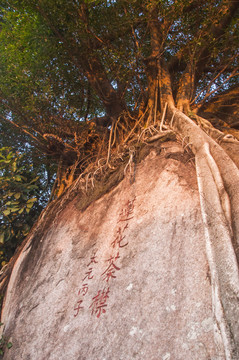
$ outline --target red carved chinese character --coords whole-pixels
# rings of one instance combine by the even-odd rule
[[[94,254],[91,258],[90,262],[87,266],[87,267],[93,263],[98,263],[96,260],[96,255]]]
[[[107,306],[106,302],[109,296],[108,297],[109,291],[109,286],[108,289],[99,290],[96,296],[92,298],[92,302],[93,301],[89,308],[93,308],[92,309],[91,315],[96,314],[98,319],[100,317],[101,313],[105,313],[106,312],[105,307]]]
[[[115,261],[119,258],[119,251],[117,255],[118,256],[112,256],[106,261],[109,262],[109,267],[108,265],[107,269],[100,275],[103,276],[103,280],[106,280],[107,283],[110,279],[111,278],[116,278],[115,274],[114,276],[115,270],[120,270],[120,268],[115,265],[114,262]]]
[[[120,226],[117,231],[117,234],[114,240],[111,244],[114,248],[116,244],[118,244],[120,248],[124,247],[128,245],[128,242],[124,244],[122,244],[123,241],[125,237],[125,234],[123,237],[123,234],[124,230],[128,228],[128,222],[123,229],[123,231]]]
[[[87,284],[83,284],[81,289],[78,291],[78,295],[82,295],[85,296],[88,291],[88,284],[86,283]]]
[[[81,304],[83,301],[84,300],[81,300],[77,301],[77,303],[78,305],[75,306],[74,311],[76,311],[76,314],[75,312],[74,316],[75,318],[78,314],[81,308],[82,310],[83,308],[81,305]]]
[[[124,209],[122,209],[119,215],[119,219],[118,222],[127,221],[133,218],[132,213],[133,215],[134,205],[134,201],[137,199],[135,198],[133,199],[128,201],[126,204]]]
[[[81,280],[83,281],[87,278],[88,279],[92,279],[93,277],[92,273],[93,269],[94,268],[89,268],[89,271],[86,272],[86,275],[84,279]]]

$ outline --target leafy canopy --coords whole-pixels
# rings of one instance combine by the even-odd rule
[[[147,62],[152,54],[152,44],[149,24],[152,6],[156,7],[160,42],[159,56],[166,60],[171,74],[173,88],[176,96],[180,79],[189,63],[194,69],[195,80],[190,100],[194,109],[211,99],[212,95],[229,88],[237,83],[238,64],[237,53],[238,36],[237,13],[231,14],[236,9],[235,2],[225,1],[141,1],[74,1],[52,0],[26,1],[7,1],[2,11],[1,34],[1,61],[0,74],[3,117],[9,115],[14,121],[28,127],[35,134],[54,133],[67,140],[73,137],[74,132],[80,132],[80,122],[84,119],[90,119],[105,113],[113,115],[110,105],[115,106],[115,113],[118,107],[131,111],[139,109],[142,99],[148,96]]]

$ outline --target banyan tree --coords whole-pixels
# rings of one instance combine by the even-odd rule
[[[57,167],[55,179],[48,204],[29,234],[1,273],[1,288],[4,295],[2,314],[3,343],[13,345],[4,351],[3,359],[164,359],[239,359],[239,199],[238,34],[238,2],[233,0],[203,1],[192,0],[162,1],[144,1],[10,0],[3,2],[1,13],[1,47],[0,72],[1,128],[24,136],[25,146],[31,147],[32,155]]]

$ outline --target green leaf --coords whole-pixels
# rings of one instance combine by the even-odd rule
[[[31,209],[33,207],[34,203],[32,202],[33,203],[29,203],[26,205],[28,209]]]
[[[9,209],[7,209],[3,211],[3,213],[6,217],[7,216],[11,213],[11,210]]]
[[[16,212],[18,212],[20,208],[18,207],[14,207],[12,208],[11,209],[11,213]]]
[[[36,189],[38,188],[38,186],[34,184],[29,184],[31,183],[27,184],[26,185],[26,191]]]
[[[18,193],[14,194],[15,199],[19,199],[21,197],[21,193]]]
[[[17,163],[15,160],[12,165],[13,172],[16,172],[17,167]]]
[[[10,206],[14,206],[13,207],[17,205],[19,205],[19,201],[14,200],[12,201],[11,202]]]
[[[22,177],[20,175],[16,175],[15,178],[15,180],[19,182],[22,181]]]
[[[33,203],[37,201],[37,200],[36,196],[35,198],[32,198],[27,201],[28,205],[30,203]]]
[[[37,177],[32,180],[31,180],[30,184],[34,183],[35,182],[39,179],[39,176],[37,176]]]
[[[7,343],[7,348],[9,349],[14,345],[10,342]]]
[[[4,233],[0,233],[0,243],[3,244],[4,242]],[[0,326],[1,326],[1,325],[0,324]]]

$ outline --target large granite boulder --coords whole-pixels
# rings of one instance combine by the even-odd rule
[[[4,360],[144,360],[221,360],[226,358],[213,314],[212,308],[210,274],[206,255],[204,234],[194,165],[184,157],[182,148],[175,143],[163,146],[160,154],[153,150],[145,159],[112,190],[88,206],[84,211],[80,210],[80,198],[76,197],[67,203],[62,211],[55,207],[55,215],[42,234],[35,238],[30,237],[15,265],[6,296],[2,316],[5,338],[13,343],[12,348],[5,351]]]

